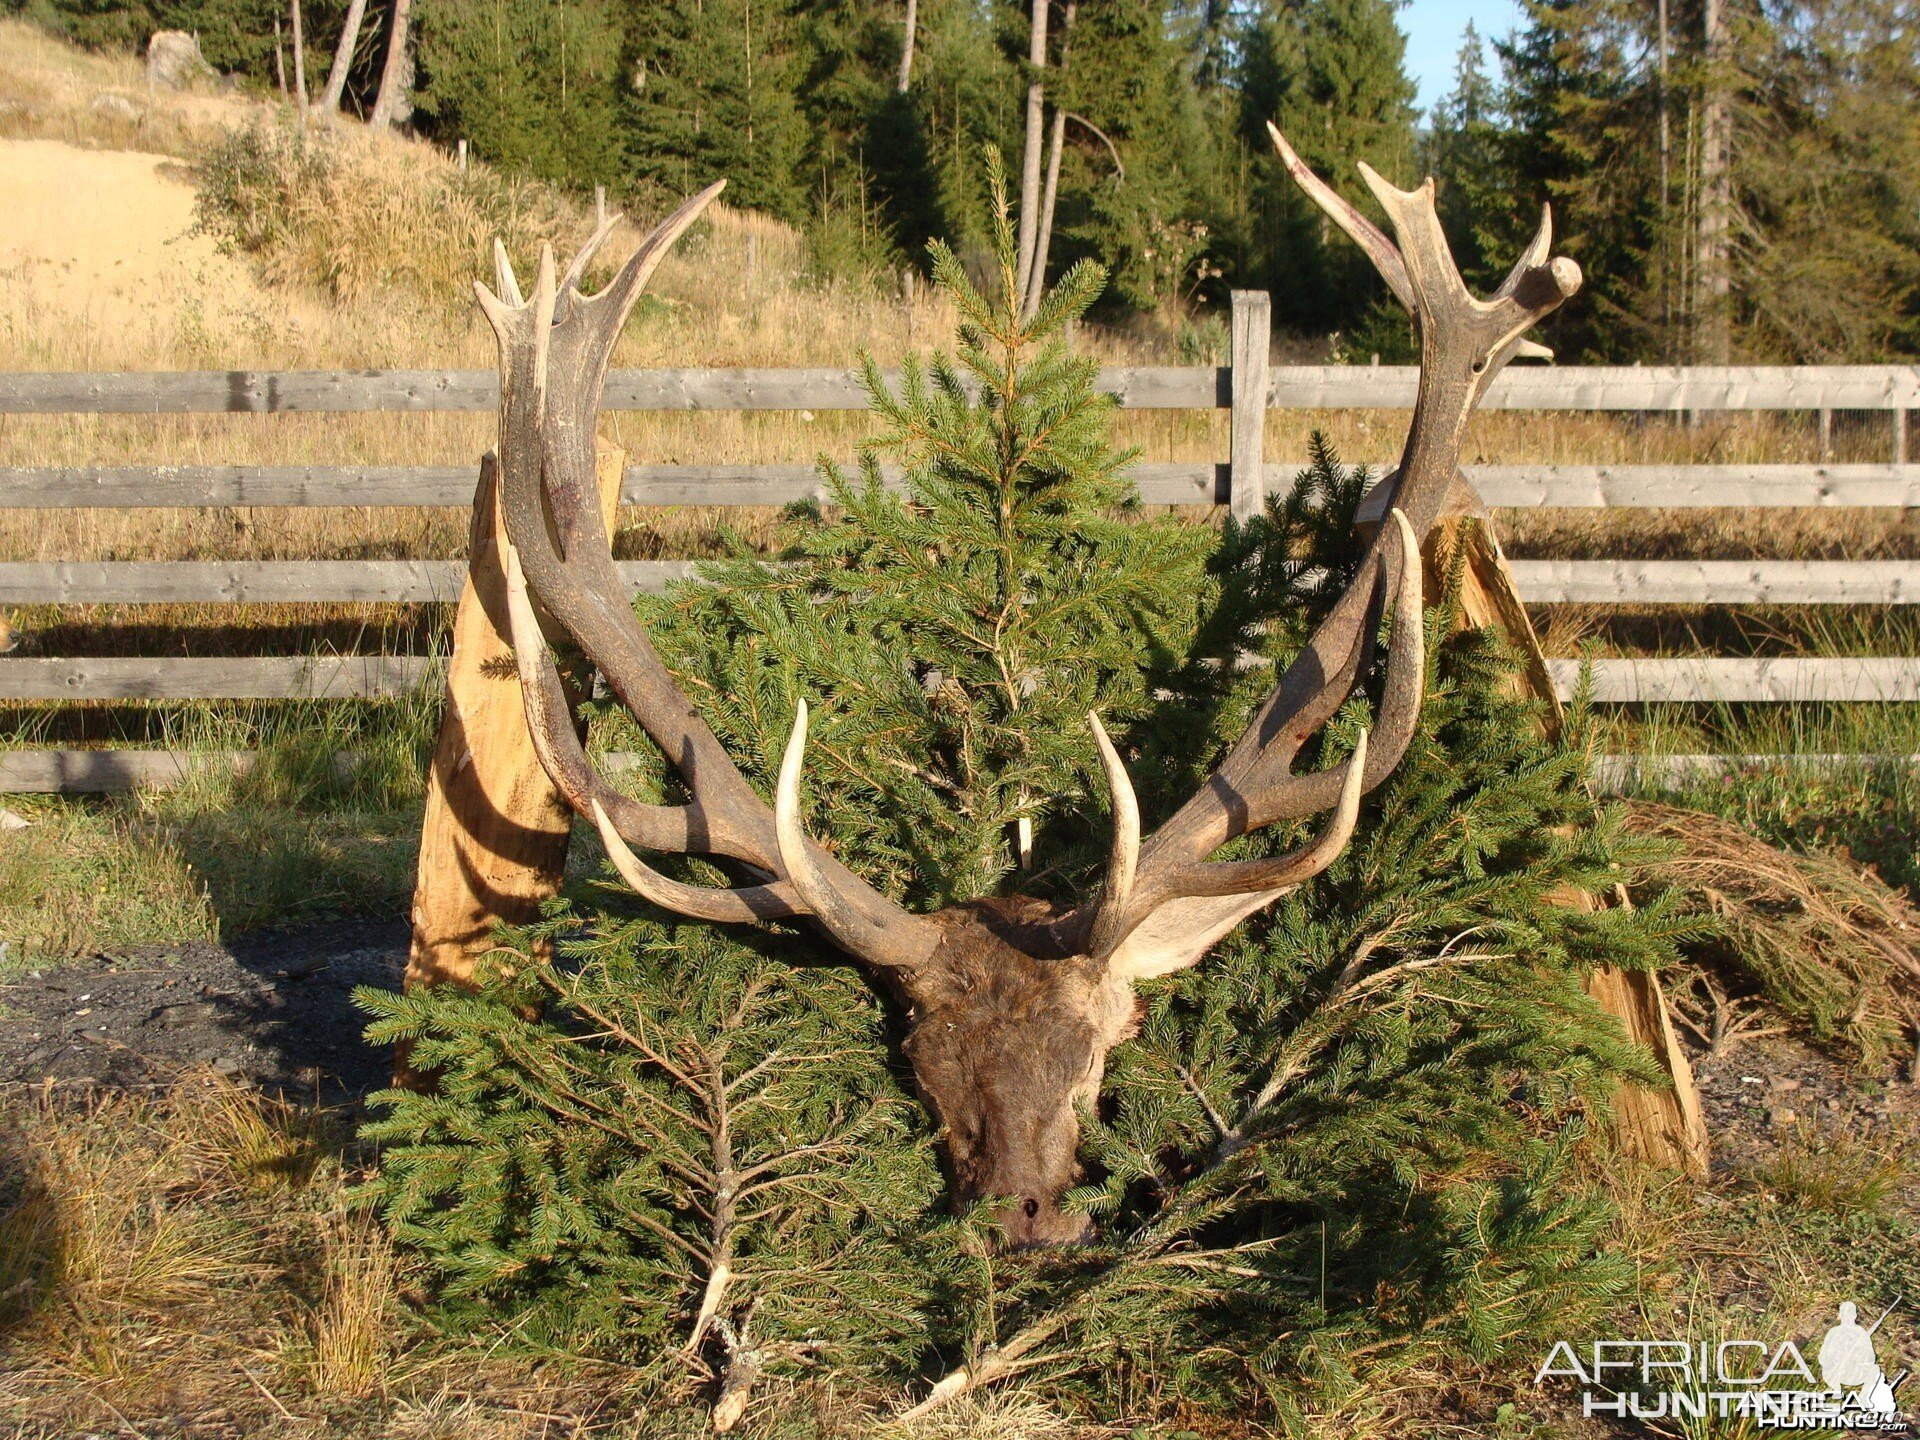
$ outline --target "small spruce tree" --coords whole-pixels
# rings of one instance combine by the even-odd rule
[[[1100,293],[1106,274],[1091,261],[1073,265],[1029,320],[1017,314],[1012,228],[997,156],[989,158],[997,289],[984,294],[943,243],[930,246],[933,273],[960,315],[956,353],[907,363],[896,395],[869,356],[862,371],[881,434],[865,448],[857,476],[821,461],[829,511],[803,505],[791,519],[776,561],[743,553],[649,610],[648,632],[744,770],[770,787],[796,702],[821,704],[808,764],[809,810],[845,857],[913,906],[934,907],[992,892],[1014,870],[1024,870],[1023,888],[1079,882],[1104,858],[1105,841],[1089,814],[1089,795],[1104,793],[1086,716],[1096,710],[1116,732],[1142,721],[1184,650],[1208,591],[1206,528],[1140,516],[1128,469],[1135,456],[1112,443],[1113,399],[1097,390],[1098,362],[1071,352],[1064,333]],[[899,463],[898,488],[884,483],[882,461]]]
[[[379,1040],[405,1040],[444,1077],[438,1094],[385,1093],[376,1202],[442,1272],[451,1314],[476,1301],[522,1309],[524,1330],[638,1362],[664,1402],[704,1384],[736,1397],[759,1369],[874,1392],[957,1375],[947,1392],[1013,1375],[1092,1405],[1124,1385],[1156,1403],[1229,1407],[1288,1429],[1381,1406],[1375,1381],[1448,1351],[1488,1360],[1617,1296],[1629,1274],[1601,1245],[1609,1211],[1573,1161],[1620,1076],[1657,1084],[1651,1064],[1581,990],[1590,966],[1666,964],[1685,925],[1666,905],[1590,912],[1552,905],[1555,888],[1628,882],[1650,851],[1588,794],[1578,723],[1552,741],[1507,684],[1514,662],[1491,637],[1473,634],[1430,648],[1428,700],[1406,760],[1368,802],[1356,841],[1330,870],[1230,937],[1200,966],[1143,988],[1140,1036],[1114,1050],[1099,1110],[1085,1119],[1088,1180],[1072,1199],[1099,1218],[1093,1245],[996,1256],[976,1215],[948,1215],[929,1126],[887,1047],[884,1003],[808,936],[666,923],[624,892],[595,890],[546,920],[558,958],[540,964],[523,933],[479,993],[365,994]],[[824,467],[829,508],[797,511],[776,564],[742,553],[671,596],[640,601],[663,655],[747,771],[766,784],[798,698],[828,701],[808,770],[813,822],[847,862],[913,905],[988,893],[1020,870],[1019,889],[1084,888],[1106,851],[1085,712],[1098,708],[1126,738],[1148,823],[1194,787],[1272,682],[1234,660],[1249,649],[1283,662],[1356,572],[1353,516],[1365,480],[1326,452],[1267,516],[1225,533],[1137,515],[1091,362],[1072,356],[1061,333],[1097,291],[1098,271],[1076,266],[1029,323],[1012,308],[1011,228],[996,184],[1000,294],[985,295],[936,247],[934,267],[962,317],[956,357],[908,368],[898,395],[866,367],[881,434],[855,477]],[[1357,698],[1304,763],[1324,766],[1350,745],[1366,711]],[[1236,854],[1276,853],[1301,838],[1283,827],[1236,841]],[[656,798],[672,793],[663,766],[636,781]]]

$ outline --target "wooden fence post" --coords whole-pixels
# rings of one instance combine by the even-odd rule
[[[1263,444],[1269,386],[1270,298],[1266,291],[1231,291],[1231,385],[1229,502],[1232,516],[1242,523],[1264,512],[1266,493]]]
[[[491,454],[483,463],[470,536],[468,574],[456,614],[445,710],[429,775],[412,917],[413,934],[404,987],[408,990],[439,983],[471,984],[476,959],[490,946],[494,926],[537,919],[540,902],[558,892],[574,816],[537,760],[526,725],[521,689],[509,642],[502,551],[504,526],[497,499],[497,469]],[[598,489],[611,531],[624,465],[624,451],[603,441],[597,456]],[[563,667],[571,694],[583,699],[591,677],[582,663]],[[410,1075],[402,1055],[396,1076],[404,1084]]]

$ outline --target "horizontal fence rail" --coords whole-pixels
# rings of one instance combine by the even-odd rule
[[[449,412],[494,410],[498,401],[497,373],[481,370],[297,371],[11,373],[0,391],[0,413],[142,413]],[[1609,411],[1770,410],[1920,410],[1920,366],[1752,367],[1514,367],[1495,378],[1482,409]],[[869,401],[859,372],[829,369],[684,369],[611,370],[602,408],[614,411],[864,409]],[[1417,366],[1273,366],[1267,368],[1266,406],[1285,409],[1412,408],[1418,386]],[[1231,367],[1111,367],[1101,372],[1100,387],[1129,409],[1228,409],[1233,397]],[[884,380],[897,388],[901,372],[887,371]]]
[[[428,655],[27,659],[0,661],[0,700],[357,699],[390,697],[406,693],[438,674],[439,660]],[[1591,666],[1591,699],[1605,703],[1723,702],[1727,703],[1920,702],[1920,658],[1782,658],[1681,657],[1652,659],[1551,660],[1548,667],[1561,698],[1572,699],[1579,688],[1583,663]]]
[[[1920,508],[1920,464],[1907,464],[1908,410],[1920,409],[1920,366],[1780,367],[1510,367],[1494,381],[1483,409],[1593,412],[1817,411],[1824,454],[1834,409],[1882,413],[1887,463],[1473,465],[1464,472],[1487,506],[1499,509]],[[1307,464],[1263,455],[1264,418],[1269,410],[1408,409],[1418,394],[1415,367],[1272,366],[1266,296],[1234,292],[1230,365],[1106,368],[1097,383],[1125,409],[1229,411],[1229,455],[1218,461],[1138,462],[1131,471],[1143,504],[1226,506],[1245,520]],[[488,412],[498,403],[493,370],[0,373],[0,414],[235,414]],[[478,466],[474,465],[97,465],[0,467],[0,509],[470,507]],[[448,603],[459,596],[465,562],[455,559],[0,562],[0,606],[209,604]],[[423,655],[63,659],[16,655],[0,658],[0,702],[372,699],[411,692],[442,674],[442,661]],[[1517,591],[1533,604],[1905,606],[1920,603],[1920,561],[1701,560],[1512,561]],[[1680,657],[1593,660],[1587,693],[1602,704],[1920,703],[1920,658]],[[615,411],[846,411],[868,406],[862,376],[846,369],[681,369],[612,371],[604,408]],[[818,464],[630,464],[620,498],[632,506],[767,507],[827,496]],[[245,751],[189,758],[166,751],[0,750],[0,789],[94,790],[177,783],[199,764],[246,768]],[[692,570],[687,561],[628,561],[619,568],[635,591],[655,591]],[[1699,774],[1762,757],[1665,757],[1666,775]],[[1579,661],[1552,661],[1553,683],[1567,697],[1581,684]]]
[[[440,671],[442,662],[433,657],[410,655],[357,656],[102,658],[59,659],[31,657],[0,661],[0,700],[292,700],[385,698],[407,693]]]
[[[296,466],[0,467],[0,508],[470,507],[476,486],[476,466],[448,467]],[[1488,505],[1497,508],[1920,508],[1920,464],[1677,465],[1472,465],[1462,470]],[[630,465],[624,473],[621,503],[637,506],[778,506],[827,496],[817,465],[761,465]],[[1230,497],[1230,465],[1205,462],[1142,462],[1130,470],[1143,503],[1158,505],[1225,504]],[[1265,461],[1265,490],[1283,491],[1308,461]],[[883,478],[898,483],[898,468],[882,467]]]
[[[341,561],[54,562],[0,562],[0,605],[246,603],[448,603],[458,599],[465,574],[465,561],[351,560]],[[1920,561],[1696,561],[1522,560],[1510,562],[1518,592],[1531,602],[1654,605],[1920,605]],[[656,593],[695,572],[696,561],[622,561],[616,566],[634,592]]]
[[[227,750],[107,750],[37,749],[0,752],[0,793],[117,792],[151,788],[174,788],[202,776],[243,775],[259,768],[260,752]],[[1833,753],[1725,754],[1684,753],[1657,755],[1602,754],[1594,757],[1594,777],[1605,789],[1622,790],[1638,784],[1667,785],[1758,770],[1842,771],[1852,768],[1920,764],[1920,755],[1870,755]],[[634,752],[607,752],[597,757],[604,771],[612,774],[642,766],[646,758]],[[335,777],[348,781],[361,766],[362,757],[348,750],[331,757]]]
[[[19,606],[36,604],[249,603],[450,603],[458,600],[465,577],[466,561],[356,560],[334,561],[101,562],[0,562],[0,604]],[[694,571],[691,561],[617,561],[617,567],[634,592],[657,592]]]

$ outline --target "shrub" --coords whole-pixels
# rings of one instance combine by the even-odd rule
[[[345,304],[394,294],[463,312],[471,304],[471,279],[491,271],[491,247],[497,236],[517,258],[531,257],[541,243],[579,232],[582,222],[574,207],[546,185],[507,178],[479,165],[463,172],[425,146],[383,142],[342,132],[300,132],[288,124],[255,124],[231,132],[201,161],[197,226],[233,251],[253,258],[269,282],[310,286]]]

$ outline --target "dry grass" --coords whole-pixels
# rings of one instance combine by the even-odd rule
[[[1865,1073],[1875,1073],[1902,1048],[1920,1013],[1920,917],[1906,896],[1848,858],[1820,851],[1798,853],[1776,848],[1722,817],[1651,802],[1634,802],[1629,811],[1634,830],[1676,842],[1676,853],[1657,868],[1658,880],[1680,887],[1721,920],[1723,956],[1742,980],[1810,1027],[1815,1038],[1844,1046]],[[1702,982],[1709,996],[1708,1012],[1694,1022],[1710,1043],[1725,1033],[1725,995],[1714,982]]]
[[[325,1280],[322,1304],[309,1320],[313,1359],[312,1385],[318,1394],[357,1400],[373,1394],[383,1387],[395,1331],[397,1260],[382,1228],[368,1215],[330,1217],[325,1224],[323,1250]]]
[[[6,807],[32,823],[6,835],[0,853],[0,974],[67,957],[145,944],[213,940],[274,924],[297,924],[323,914],[399,914],[413,882],[418,810],[394,799],[377,811],[206,800],[190,790],[182,795],[164,792],[91,802],[9,795]]]
[[[1857,1215],[1882,1216],[1899,1195],[1908,1175],[1908,1167],[1886,1136],[1877,1140],[1845,1132],[1823,1135],[1796,1125],[1777,1151],[1752,1170],[1753,1180],[1780,1199],[1842,1217]]]
[[[11,1401],[34,1409],[43,1385],[80,1385],[124,1406],[167,1404],[192,1371],[229,1363],[266,1317],[244,1302],[272,1272],[268,1241],[259,1229],[217,1203],[228,1180],[208,1130],[192,1121],[206,1094],[197,1088],[165,1102],[125,1096],[101,1099],[78,1111],[59,1112],[47,1101],[12,1116],[10,1165],[22,1176],[6,1199],[3,1228],[27,1238],[28,1247],[10,1262],[26,1286],[3,1341],[10,1352],[31,1356],[31,1362],[0,1367],[0,1416]],[[232,1325],[234,1308],[248,1312],[245,1326]],[[213,1310],[223,1314],[218,1328],[202,1323]]]
[[[98,1094],[80,1102],[53,1092],[0,1100],[0,1434],[66,1439],[86,1432],[268,1436],[276,1440],[531,1440],[565,1435],[637,1440],[705,1433],[704,1412],[641,1408],[627,1369],[525,1352],[509,1331],[441,1334],[407,1306],[420,1283],[371,1215],[347,1207],[347,1189],[361,1174],[343,1155],[343,1117],[291,1107],[211,1078],[190,1078],[164,1094]],[[769,1389],[755,1398],[743,1435],[888,1435],[897,1440],[1055,1440],[1113,1432],[1069,1421],[1020,1390],[964,1401],[910,1429],[887,1428],[877,1419],[889,1396],[842,1396],[823,1386]]]
[[[90,148],[138,150],[180,156],[192,155],[242,112],[264,113],[266,108],[203,85],[197,93],[149,95],[141,58],[79,49],[26,22],[8,16],[0,26],[0,138],[48,139]],[[108,95],[134,105],[139,118],[126,118],[115,105],[95,103]]]

